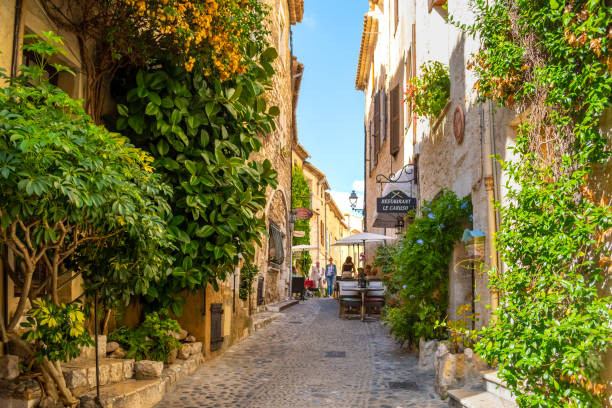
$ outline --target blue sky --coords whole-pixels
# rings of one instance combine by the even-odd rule
[[[363,191],[363,126],[364,100],[363,93],[355,89],[355,77],[361,38],[364,13],[368,11],[368,2],[364,0],[305,0],[305,10],[302,22],[293,27],[294,54],[304,65],[304,75],[302,81],[297,110],[298,136],[301,143],[312,156],[309,160],[326,174],[335,200],[340,208],[345,211],[349,210],[348,196],[351,190]]]

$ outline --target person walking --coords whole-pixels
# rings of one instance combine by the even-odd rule
[[[315,265],[311,266],[310,277],[309,277],[314,283],[314,288],[318,290],[320,289],[321,284],[321,280],[323,273],[321,266],[319,261],[316,261]]]
[[[337,274],[337,269],[335,264],[333,264],[333,259],[334,258],[330,257],[329,262],[326,266],[325,271],[325,275],[327,283],[327,296],[331,296],[333,294],[334,286],[334,281]]]

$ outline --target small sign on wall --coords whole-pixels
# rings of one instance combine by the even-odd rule
[[[416,209],[417,201],[415,197],[410,197],[404,192],[399,190],[395,190],[383,197],[377,198],[377,213],[389,213],[404,214],[412,210]]]

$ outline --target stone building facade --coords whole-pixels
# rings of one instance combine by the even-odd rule
[[[470,229],[483,231],[485,238],[485,252],[481,262],[472,262],[471,267],[495,268],[503,274],[505,265],[497,256],[494,239],[500,221],[492,203],[494,199],[505,203],[508,179],[493,156],[498,155],[504,161],[513,160],[511,149],[515,142],[516,127],[522,118],[515,112],[495,105],[489,101],[480,103],[474,90],[475,76],[467,67],[470,56],[479,50],[479,40],[467,36],[446,20],[449,15],[468,25],[474,17],[468,3],[437,0],[420,1],[369,0],[369,8],[365,14],[355,87],[364,91],[365,107],[365,226],[368,231],[389,234],[388,229],[376,228],[376,200],[384,189],[376,181],[376,174],[396,174],[400,168],[416,169],[416,183],[417,211],[425,201],[433,200],[442,189],[452,190],[459,197],[470,196],[473,206],[473,220]],[[389,102],[393,103],[392,89],[399,83],[401,99],[409,78],[420,73],[420,67],[427,61],[438,61],[450,68],[450,96],[444,109],[437,118],[415,117],[408,103],[403,104],[397,119]],[[492,310],[500,306],[497,293],[489,292],[487,275],[457,265],[467,259],[465,247],[459,241],[455,247],[449,267],[449,315],[452,319],[460,305],[472,303],[480,318],[476,327],[489,324]],[[598,169],[593,176],[593,190],[603,197],[612,191],[609,164],[607,169]],[[609,349],[605,356],[602,376],[608,387],[608,395],[612,395],[612,353]],[[602,121],[602,131],[611,140],[612,111],[608,110]],[[612,285],[609,280],[601,287],[604,295],[612,295]],[[388,138],[399,127],[399,141]],[[388,147],[391,140],[391,146],[400,146],[395,156]],[[388,95],[377,102],[375,97],[380,92]],[[612,407],[612,397],[608,397],[605,404]]]
[[[470,196],[474,207],[472,229],[481,230],[486,236],[486,251],[484,259],[487,266],[503,267],[497,262],[492,239],[498,224],[497,216],[490,203],[492,198],[503,198],[505,181],[498,166],[488,156],[496,153],[507,159],[507,147],[513,143],[513,113],[503,109],[492,109],[489,103],[478,104],[473,89],[475,78],[466,67],[469,56],[478,49],[478,41],[464,36],[458,28],[448,23],[446,19],[449,13],[462,21],[472,21],[468,3],[415,1],[369,0],[369,9],[365,16],[355,87],[364,91],[365,101],[365,187],[365,225],[368,231],[392,236],[400,232],[401,226],[385,228],[376,209],[376,200],[391,188],[405,190],[407,194],[417,198],[417,212],[424,202],[433,199],[444,189],[449,189],[459,197]],[[409,103],[402,103],[409,78],[419,74],[422,64],[429,61],[438,61],[450,68],[450,98],[438,118],[417,117],[412,111]],[[480,302],[475,302],[475,310],[482,315],[480,324],[486,324],[490,317],[490,309],[484,306],[496,302],[487,288],[488,280],[485,274],[475,273],[470,269],[457,266],[466,256],[465,248],[458,241],[449,268],[450,287],[449,316],[454,316],[459,305],[470,303],[480,296]],[[411,183],[390,184],[386,180],[401,177],[403,181],[415,180]]]

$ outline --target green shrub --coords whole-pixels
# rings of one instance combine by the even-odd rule
[[[398,337],[416,343],[421,336],[427,339],[441,339],[446,337],[446,329],[436,326],[436,322],[446,319],[448,303],[448,271],[451,255],[455,245],[460,239],[464,228],[469,225],[472,209],[470,196],[459,200],[452,191],[443,190],[439,197],[421,207],[422,216],[416,217],[413,223],[406,228],[405,236],[398,244],[394,258],[394,267],[387,266],[393,274],[385,279],[390,283],[390,294],[397,296],[397,304],[393,306],[389,305],[385,314],[387,323],[391,325],[391,331]]]
[[[417,115],[425,116],[431,118],[437,118],[449,100],[450,94],[450,79],[448,67],[436,61],[426,61],[420,68],[421,74],[412,78],[408,81],[408,86],[406,92],[406,101],[411,103],[414,110]]]
[[[246,262],[241,269],[240,274],[239,298],[243,300],[248,300],[249,296],[253,291],[253,282],[255,278],[259,272],[257,266],[249,262]]]
[[[144,321],[136,328],[122,327],[109,335],[109,340],[118,342],[123,348],[127,350],[127,356],[136,360],[145,360],[166,361],[174,349],[179,349],[181,346],[180,342],[174,337],[173,332],[179,332],[181,329],[177,321],[168,317],[167,311],[160,311],[147,314]]]
[[[46,356],[52,362],[59,361],[65,362],[80,355],[80,346],[89,346],[94,344],[84,325],[85,317],[80,305],[76,303],[55,305],[45,299],[39,299],[32,302],[33,306],[28,312],[26,322],[22,322],[21,326],[27,329],[22,337],[26,341],[34,344],[34,357],[40,365]]]

